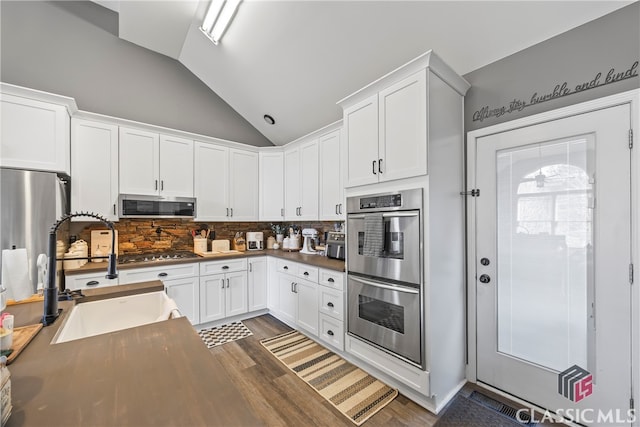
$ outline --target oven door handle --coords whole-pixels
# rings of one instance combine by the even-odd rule
[[[364,284],[380,288],[401,292],[406,293],[415,294],[419,294],[419,290],[411,288],[388,285],[362,279],[350,275],[349,279]]]
[[[419,212],[415,211],[411,212],[391,212],[383,213],[382,216],[383,218],[396,217],[415,217],[419,216]],[[367,214],[349,214],[347,219],[364,219],[366,215]]]

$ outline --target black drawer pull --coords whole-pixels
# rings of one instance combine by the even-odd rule
[[[164,277],[168,276],[168,273],[164,272],[160,273],[159,272],[158,277]]]
[[[334,279],[330,277],[330,278],[327,279],[328,282],[333,283],[336,281]]]
[[[332,336],[334,335],[334,332],[330,330],[328,330],[327,333],[327,335]]]
[[[223,268],[221,269],[225,270],[229,269],[229,266],[225,266],[227,265],[221,267]]]
[[[288,266],[284,266],[283,268],[284,270],[288,270]]]
[[[331,302],[328,302],[327,305],[328,307],[333,308],[334,306],[335,305]]]
[[[98,281],[90,281],[86,283],[86,286],[96,286],[100,284]]]
[[[305,276],[309,276],[309,273],[305,271],[303,274]]]

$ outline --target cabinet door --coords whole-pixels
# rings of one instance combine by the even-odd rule
[[[318,332],[318,303],[317,284],[303,280],[297,280],[294,287],[297,297],[297,325],[316,336]]]
[[[85,211],[97,213],[112,221],[118,219],[117,213],[118,183],[118,126],[73,118],[72,123],[71,146],[71,212]],[[83,222],[88,220],[82,217]]]
[[[299,219],[298,213],[300,205],[300,194],[301,184],[300,179],[299,148],[288,150],[284,152],[284,162],[285,196],[284,215],[286,220],[295,220]]]
[[[319,138],[318,146],[319,150],[319,179],[320,177],[319,190],[320,197],[319,204],[319,220],[342,220],[345,218],[343,205],[343,192],[341,174],[341,149],[340,130],[336,130]]]
[[[70,119],[66,107],[59,105],[6,94],[2,94],[0,105],[0,166],[21,169],[61,172],[70,174],[69,157],[70,150],[69,139]]]
[[[318,194],[319,188],[318,151],[318,142],[315,140],[300,146],[300,181],[301,185],[300,192],[300,206],[298,218],[308,220],[318,220],[318,207],[319,199]]]
[[[280,151],[275,152],[260,152],[259,157],[259,217],[260,221],[282,221],[284,218],[284,154]]]
[[[164,281],[165,288],[168,295],[171,298],[176,302],[178,308],[182,314],[187,317],[190,322],[194,325],[200,323],[199,318],[199,306],[198,304],[199,294],[198,290],[199,286],[199,280],[197,276],[192,278],[169,280]]]
[[[249,151],[232,149],[229,156],[230,170],[230,219],[234,221],[254,221],[258,220],[258,157],[258,153]]]
[[[378,182],[378,176],[377,163],[379,159],[378,154],[378,96],[376,94],[346,109],[343,114],[347,148],[347,172],[346,186],[350,187]]]
[[[225,274],[226,286],[225,293],[226,305],[226,317],[230,317],[236,315],[246,313],[248,309],[247,280],[247,274],[246,270],[241,272],[229,273]]]
[[[195,220],[200,221],[226,221],[229,206],[228,179],[229,174],[228,155],[229,151],[228,148],[202,142],[195,142],[195,196],[197,200],[197,216]]]
[[[225,302],[226,282],[224,274],[217,274],[200,277],[199,282],[199,296],[200,316],[199,323],[205,323],[221,319],[225,317]]]
[[[126,194],[149,195],[157,195],[159,191],[159,135],[155,133],[134,129],[120,127],[119,138],[119,177],[120,193]]]
[[[297,295],[294,291],[293,285],[294,287],[295,278],[285,274],[279,274],[279,309],[278,313],[281,320],[292,326],[296,324],[297,310]],[[315,310],[317,314],[317,308]]]
[[[267,308],[267,298],[268,292],[267,285],[268,275],[266,258],[262,257],[263,258],[250,258],[248,262],[249,266],[248,275],[248,310],[249,312]]]
[[[192,140],[164,135],[160,135],[160,194],[173,197],[193,197],[194,193],[194,142]]]
[[[279,295],[280,291],[279,284],[280,275],[278,271],[277,259],[272,257],[267,257],[267,264],[268,276],[267,283],[268,287],[267,298],[267,305],[269,310],[273,313],[277,315],[279,311]]]
[[[427,109],[426,72],[423,70],[379,92],[379,127],[380,131],[379,148],[381,161],[379,178],[380,182],[422,175],[427,174]]]

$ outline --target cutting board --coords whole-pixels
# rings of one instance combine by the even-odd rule
[[[240,253],[239,251],[235,250],[225,250],[223,251],[216,251],[198,252],[199,255],[205,257],[213,257]]]
[[[211,243],[211,252],[216,252],[229,251],[230,249],[230,244],[229,240],[213,240]]]
[[[103,253],[107,254],[111,254],[111,234],[110,230],[106,229],[99,230],[92,230],[91,233],[90,252],[92,256],[99,247]],[[118,231],[114,229],[115,235],[115,249],[114,253],[118,255]]]
[[[12,350],[11,354],[7,358],[7,365],[12,363],[12,362],[38,333],[42,329],[43,325],[40,323],[37,324],[21,327],[14,328],[13,333],[12,346]]]

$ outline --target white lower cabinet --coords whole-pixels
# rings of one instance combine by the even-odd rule
[[[344,323],[324,314],[320,314],[319,319],[319,328],[318,335],[321,340],[340,350],[344,350]]]
[[[205,262],[200,264],[199,298],[200,316],[199,323],[206,323],[248,312],[248,296],[246,260],[217,261]],[[212,272],[216,274],[206,274]]]
[[[278,303],[279,308],[278,313],[278,317],[283,321],[291,325],[296,325],[297,309],[297,296],[294,290],[294,286],[296,278],[287,274],[279,274],[278,290],[279,294]]]
[[[100,287],[119,285],[119,278],[111,279],[106,279],[106,266],[104,271],[74,275],[65,275],[65,289],[72,290],[92,289]]]
[[[344,326],[345,312],[345,304],[344,273],[336,271],[324,269],[319,269],[319,275],[318,298],[319,328],[318,335],[321,340],[330,345],[342,351],[344,350],[344,340],[345,330]]]
[[[163,280],[166,292],[169,297],[174,300],[181,314],[186,317],[194,325],[198,323],[200,316],[198,302],[199,298],[198,287],[198,276],[189,278],[169,280]]]
[[[267,261],[266,257],[248,258],[248,271],[247,275],[248,283],[248,312],[255,311],[267,308],[268,288],[268,280]]]
[[[318,303],[317,284],[306,280],[297,279],[294,284],[294,289],[297,299],[297,311],[296,324],[301,328],[314,335],[318,335]]]
[[[278,259],[271,257],[267,257],[267,273],[268,271],[267,284],[268,289],[267,296],[267,307],[271,313],[277,316],[277,314],[279,311],[279,283],[280,275],[278,269]]]

